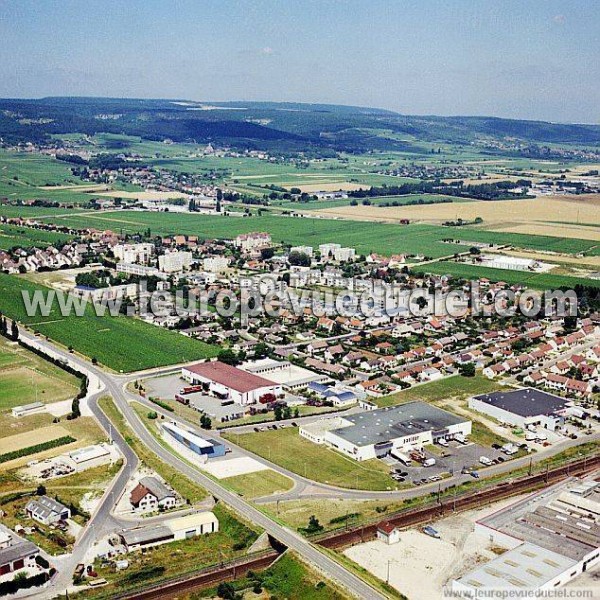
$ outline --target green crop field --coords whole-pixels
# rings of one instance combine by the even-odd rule
[[[44,220],[78,228],[93,227],[97,229],[111,229],[116,232],[131,233],[142,232],[148,228],[156,235],[189,234],[206,239],[217,238],[230,239],[241,233],[256,231],[270,232],[275,243],[309,244],[315,247],[324,242],[336,242],[356,248],[359,253],[377,252],[388,255],[398,253],[419,254],[433,258],[439,258],[468,250],[473,242],[486,242],[500,244],[512,244],[519,247],[537,250],[544,249],[575,253],[593,250],[598,245],[594,241],[508,233],[490,232],[477,228],[462,227],[458,228],[420,224],[402,225],[398,224],[273,215],[254,216],[248,217],[126,211],[111,211],[80,216],[48,218]],[[464,241],[458,244],[443,243],[442,239],[455,239]]]
[[[354,201],[361,205],[363,199],[343,198],[344,199],[320,200],[313,200],[306,202],[293,202],[289,200],[271,201],[270,206],[292,211],[301,211],[320,210],[348,206]],[[368,199],[372,206],[388,205],[399,206],[421,201],[426,204],[437,203],[442,201],[457,202],[462,202],[464,199],[449,196],[433,194],[407,194],[409,195],[397,196],[373,197]]]
[[[484,277],[493,281],[503,281],[509,284],[523,284],[530,288],[542,290],[556,289],[562,287],[571,288],[578,284],[587,286],[600,288],[600,280],[580,277],[573,277],[566,275],[555,275],[551,273],[536,273],[486,267],[471,264],[441,261],[427,264],[423,269],[428,272],[442,275],[446,274],[467,279],[473,279]]]
[[[114,370],[128,372],[216,356],[218,348],[165,329],[148,324],[138,319],[121,316],[111,317],[108,313],[104,316],[97,316],[89,305],[83,318],[72,315],[63,318],[56,303],[48,317],[40,315],[28,317],[20,291],[25,289],[31,296],[36,290],[47,291],[43,286],[36,285],[22,278],[0,274],[0,312],[23,323],[53,340],[90,358],[96,358],[98,362]]]
[[[60,244],[70,240],[69,236],[61,233],[41,230],[25,227],[9,225],[0,223],[0,250],[7,250],[16,246],[25,247],[44,247],[55,244]]]
[[[224,432],[222,436],[240,446],[297,474],[319,482],[346,488],[373,490],[395,489],[395,484],[390,477],[386,466],[378,460],[357,462],[323,446],[312,443],[299,435],[297,427],[253,433],[239,434]]]
[[[0,216],[11,218],[19,217],[27,219],[37,219],[43,217],[47,217],[51,218],[56,216],[65,215],[79,215],[88,212],[86,209],[78,208],[74,210],[57,207],[50,207],[23,205],[4,204],[0,203]]]

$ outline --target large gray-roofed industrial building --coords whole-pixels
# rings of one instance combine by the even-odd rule
[[[462,423],[465,419],[420,401],[415,401],[397,406],[383,408],[354,415],[344,416],[344,419],[352,423],[353,425],[334,430],[332,433],[358,446],[364,446],[421,433],[425,431],[438,431],[446,429],[450,426]]]
[[[568,400],[564,398],[539,390],[532,388],[524,388],[507,392],[502,391],[479,395],[474,397],[482,402],[496,406],[513,413],[525,417],[531,417],[541,415],[549,415],[565,408],[567,404]]]
[[[567,399],[533,388],[528,387],[509,391],[501,391],[475,396],[469,399],[469,408],[491,416],[499,420],[519,427],[540,426],[546,429],[553,430],[561,425],[563,418],[563,413],[569,403]]]
[[[522,592],[528,589],[542,590],[553,588],[557,580],[560,580],[564,573],[575,565],[576,561],[532,544],[524,543],[493,560],[477,567],[453,583],[453,592],[471,592],[475,594],[488,590],[514,590]]]
[[[512,505],[479,521],[476,527],[501,540],[505,535],[514,540],[531,541],[540,546],[568,557],[579,562],[600,547],[600,525],[592,518],[581,518],[574,504],[585,502],[598,503],[593,500],[598,494],[593,492],[586,499],[565,491],[565,485],[561,484]],[[570,497],[572,504],[564,502]]]
[[[463,436],[469,435],[471,431],[471,421],[420,401],[414,401],[399,405],[342,417],[342,426],[325,432],[323,438],[324,443],[357,460],[366,460],[385,456],[393,451],[409,451],[413,449],[420,449],[442,438],[450,439],[459,434]]]

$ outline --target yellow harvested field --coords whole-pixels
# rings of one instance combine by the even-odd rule
[[[69,431],[59,425],[54,424],[49,426],[40,428],[35,430],[2,438],[0,438],[0,454],[18,450],[70,435]]]
[[[559,224],[541,223],[532,222],[528,224],[508,225],[491,226],[487,227],[488,230],[493,231],[546,236],[569,238],[583,239],[595,241],[600,241],[600,229],[596,229],[584,226],[567,226]]]
[[[162,191],[120,191],[110,191],[98,193],[100,196],[124,198],[125,199],[150,200],[162,200],[183,198],[188,199],[190,196],[181,192],[173,191],[164,192]]]
[[[583,223],[587,225],[596,224],[600,226],[600,194],[589,194],[578,196],[544,196],[533,199],[493,201],[481,201],[388,207],[366,206],[348,206],[325,209],[316,211],[325,215],[357,220],[388,222],[395,222],[406,217],[412,220],[438,224],[444,221],[457,219],[472,220],[478,217],[483,218],[485,229],[495,229],[514,232],[514,228],[526,227],[528,231],[518,230],[524,233],[541,233],[541,231],[532,231],[529,227],[551,228],[553,232],[544,234],[596,240],[600,240],[600,229],[575,225],[560,225],[560,223]]]

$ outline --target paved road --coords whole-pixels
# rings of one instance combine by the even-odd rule
[[[240,454],[250,456],[257,461],[291,479],[295,484],[293,488],[287,492],[254,499],[255,504],[264,504],[277,501],[304,499],[324,499],[329,498],[357,500],[403,500],[423,496],[429,493],[473,480],[470,475],[459,473],[440,482],[435,482],[403,490],[377,491],[349,489],[318,482],[302,476],[245,449],[235,443],[234,439],[229,438],[224,442]],[[530,464],[535,465],[547,459],[552,455],[583,443],[600,440],[600,433],[587,436],[581,435],[575,440],[568,438],[531,454],[489,467],[480,466],[478,472],[483,479],[526,467]],[[128,398],[144,405],[168,419],[183,422],[195,429],[201,437],[207,435],[196,424],[162,409],[145,398],[125,392]],[[317,419],[328,415],[314,415],[301,418],[278,422],[277,424]],[[211,432],[212,437],[218,437],[222,432],[216,430]],[[243,426],[252,430],[255,426]]]
[[[88,399],[88,404],[95,418],[119,450],[124,459],[124,466],[106,490],[102,499],[83,532],[76,542],[72,554],[64,556],[55,561],[59,572],[51,587],[43,593],[31,591],[28,595],[52,598],[59,590],[63,590],[72,584],[72,575],[76,565],[81,562],[95,542],[119,527],[119,521],[112,516],[111,512],[128,481],[136,471],[139,462],[138,458],[119,432],[112,424],[98,406],[98,399],[106,394],[107,387],[104,373],[81,360],[49,343],[26,332],[21,327],[20,336],[24,341],[42,348],[53,355],[71,363],[90,377],[90,390],[92,394]]]
[[[111,431],[115,443],[121,448],[126,459],[126,465],[104,496],[99,508],[82,535],[70,560],[61,561],[62,571],[50,587],[42,593],[33,592],[38,598],[49,598],[66,588],[71,578],[72,570],[94,542],[110,524],[110,513],[118,496],[137,466],[138,459],[122,437],[98,407],[97,400],[103,394],[109,393],[138,438],[162,460],[200,485],[228,505],[243,518],[259,526],[289,548],[297,553],[327,577],[337,582],[358,598],[373,599],[384,599],[383,595],[337,562],[322,552],[297,533],[277,523],[234,493],[226,489],[164,448],[145,427],[127,401],[127,395],[123,388],[127,378],[107,374],[77,357],[57,348],[51,343],[22,331],[23,339],[37,344],[55,356],[59,356],[96,377],[100,387],[91,400],[90,407],[107,432]]]

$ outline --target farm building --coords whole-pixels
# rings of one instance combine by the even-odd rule
[[[114,457],[108,448],[103,444],[98,444],[78,449],[67,453],[66,457],[67,463],[71,465],[77,472],[105,464],[114,460]]]
[[[211,512],[208,511],[195,513],[165,521],[166,526],[173,532],[175,540],[187,539],[191,537],[218,532],[219,528],[219,522],[216,516]]]
[[[34,500],[32,500],[26,505],[25,510],[29,517],[43,524],[48,525],[56,523],[60,521],[65,521],[71,517],[70,509],[59,502],[47,496],[42,496]]]
[[[214,513],[208,511],[190,514],[185,516],[166,520],[164,524],[139,527],[123,530],[117,534],[121,542],[130,552],[141,549],[159,545],[177,540],[187,539],[201,535],[219,532],[219,522]]]
[[[18,571],[22,569],[32,569],[36,567],[36,558],[40,552],[39,548],[32,542],[21,538],[17,536],[5,526],[0,525],[0,576]]]
[[[164,439],[171,445],[193,460],[206,459],[225,455],[226,448],[224,444],[213,439],[206,439],[201,437],[192,431],[179,426],[174,423],[161,423],[161,432]]]
[[[224,400],[230,399],[239,404],[246,405],[255,404],[266,394],[282,395],[282,390],[280,385],[270,380],[219,361],[212,361],[197,364],[182,368],[182,378],[194,385],[203,385],[207,391]]]
[[[338,418],[341,426],[332,420],[330,429],[322,419],[318,434],[312,435],[312,424],[304,427],[305,432],[300,434],[316,443],[322,442],[357,460],[365,460],[384,457],[394,450],[408,451],[432,444],[441,438],[451,439],[458,434],[465,436],[471,433],[471,421],[419,401],[415,401],[398,406],[384,408]]]
[[[40,402],[36,402],[20,406],[16,406],[12,408],[12,417],[18,418],[46,411],[46,407],[44,403]]]
[[[567,399],[542,391],[532,388],[524,388],[516,390],[495,392],[472,397],[469,401],[469,408],[493,417],[501,421],[518,427],[525,428],[529,426],[541,426],[545,429],[554,430],[562,425],[565,412],[569,403]]]

